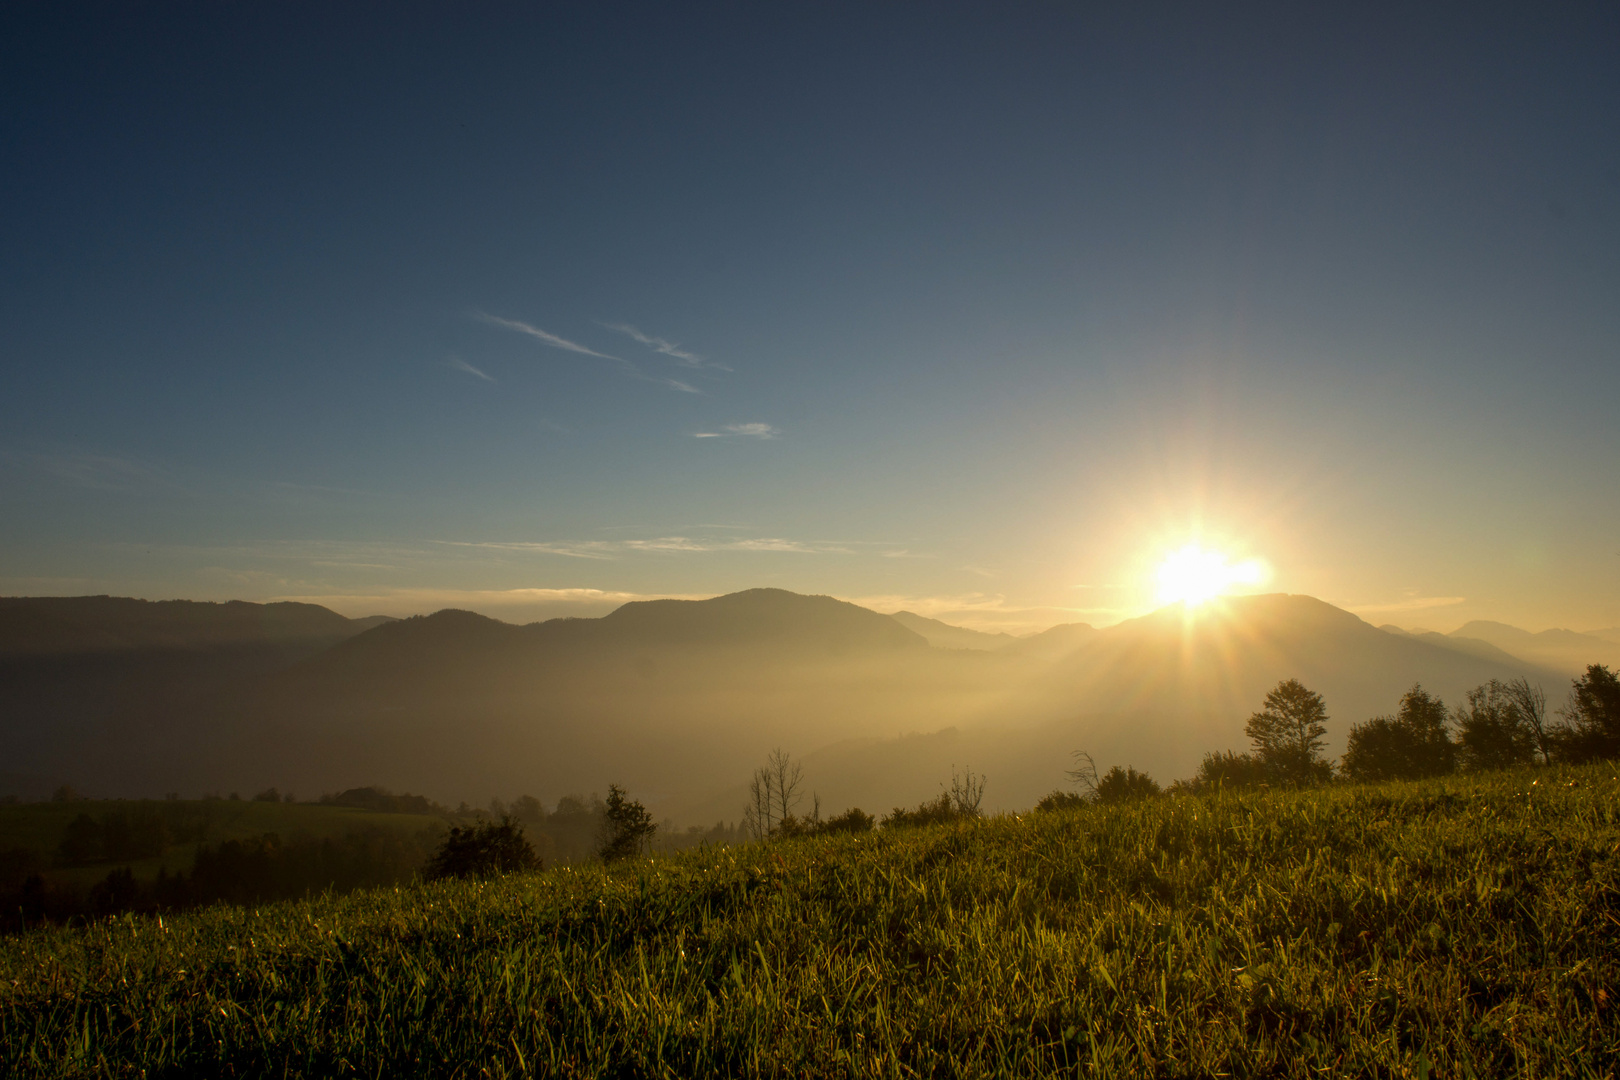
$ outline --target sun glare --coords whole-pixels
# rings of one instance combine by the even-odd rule
[[[1233,564],[1223,553],[1205,549],[1196,544],[1189,544],[1165,556],[1157,572],[1159,602],[1167,604],[1179,602],[1189,607],[1194,607],[1241,587],[1263,584],[1268,575],[1265,564],[1255,558]]]

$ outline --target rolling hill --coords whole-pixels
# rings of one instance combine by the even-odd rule
[[[1190,774],[1206,751],[1244,747],[1242,723],[1279,679],[1297,677],[1328,699],[1331,750],[1339,752],[1350,723],[1392,710],[1415,681],[1451,702],[1488,678],[1532,677],[1556,695],[1565,676],[1477,643],[1389,633],[1309,596],[1237,597],[1187,615],[1177,606],[1101,630],[1075,623],[992,650],[935,647],[900,620],[834,599],[760,588],[709,600],[633,602],[600,619],[559,619],[520,627],[453,609],[352,632],[354,624],[320,608],[304,624],[279,611],[274,616],[310,632],[231,639],[233,646],[164,646],[173,662],[111,700],[85,701],[64,685],[53,707],[73,722],[29,728],[26,713],[7,712],[0,734],[35,773],[64,776],[93,793],[130,795],[279,785],[308,793],[378,783],[454,802],[529,792],[548,800],[617,783],[682,824],[736,817],[748,775],[770,749],[781,745],[802,757],[825,809],[883,808],[932,796],[956,765],[990,775],[989,804],[1024,807],[1060,782],[1072,750],[1087,748],[1101,764],[1129,763],[1165,780]],[[110,667],[154,650],[105,650],[91,654]]]

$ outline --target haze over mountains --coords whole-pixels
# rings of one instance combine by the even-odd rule
[[[736,819],[748,773],[777,745],[802,757],[825,810],[882,809],[935,795],[955,765],[988,774],[991,808],[1023,808],[1060,783],[1072,750],[1089,749],[1101,764],[1129,763],[1165,781],[1192,774],[1205,751],[1244,748],[1243,723],[1278,679],[1297,677],[1327,698],[1331,752],[1340,751],[1349,724],[1391,711],[1414,681],[1454,703],[1481,681],[1523,675],[1543,684],[1555,705],[1567,690],[1569,665],[1516,655],[1479,637],[1390,632],[1308,596],[1232,597],[1187,614],[1178,605],[1101,630],[1075,623],[1022,639],[974,633],[905,612],[892,617],[829,598],[758,588],[709,600],[632,602],[599,619],[559,619],[519,627],[460,610],[396,621],[348,620],[316,605],[154,603],[106,598],[0,599],[0,784],[34,796],[64,779],[95,795],[253,791],[272,785],[307,796],[371,783],[454,801],[528,792],[547,800],[619,783],[680,824]],[[1523,636],[1573,649],[1566,637]]]

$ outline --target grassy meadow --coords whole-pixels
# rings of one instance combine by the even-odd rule
[[[46,929],[0,941],[0,1059],[13,1076],[994,1076],[1612,1076],[1620,1064],[1620,781],[1607,766],[1531,769],[1379,786],[1223,794],[693,852],[618,865],[563,868],[480,883],[439,883],[246,910],[224,906],[172,917],[122,917],[86,927]]]

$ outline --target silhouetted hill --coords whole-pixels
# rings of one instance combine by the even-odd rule
[[[1131,764],[1165,780],[1190,774],[1206,751],[1244,748],[1243,722],[1280,679],[1297,677],[1328,699],[1330,747],[1337,753],[1351,724],[1392,710],[1415,681],[1455,704],[1465,690],[1491,678],[1533,677],[1556,693],[1560,675],[1469,644],[1388,633],[1310,597],[1275,595],[1214,602],[1189,616],[1176,606],[1099,631],[1083,624],[1059,627],[991,652],[934,648],[895,619],[831,598],[752,590],[709,600],[632,603],[601,619],[563,619],[517,627],[462,610],[387,622],[296,661],[188,683],[189,695],[116,712],[114,721],[53,738],[18,769],[63,777],[95,794],[241,789],[342,790],[371,784],[420,792],[445,803],[530,792],[547,799],[621,783],[659,812],[687,822],[737,817],[741,784],[776,745],[807,758],[826,809],[884,809],[934,794],[954,763],[988,773],[990,806],[1020,808],[1060,782],[1072,750],[1090,749],[1102,764]]]
[[[133,650],[202,650],[254,645],[315,644],[322,648],[361,631],[353,622],[319,605],[287,602],[264,604],[241,602],[152,601],[104,596],[58,598],[0,597],[0,655],[46,655]]]
[[[966,649],[993,651],[1015,643],[1019,639],[1008,633],[987,633],[956,626],[907,611],[892,613],[890,618],[923,637],[929,644],[939,648]]]
[[[1588,665],[1598,663],[1613,665],[1620,664],[1620,645],[1599,635],[1584,634],[1562,629],[1554,629],[1533,633],[1498,622],[1475,620],[1446,635],[1454,639],[1471,639],[1485,642],[1524,660],[1570,673],[1581,673]]]

